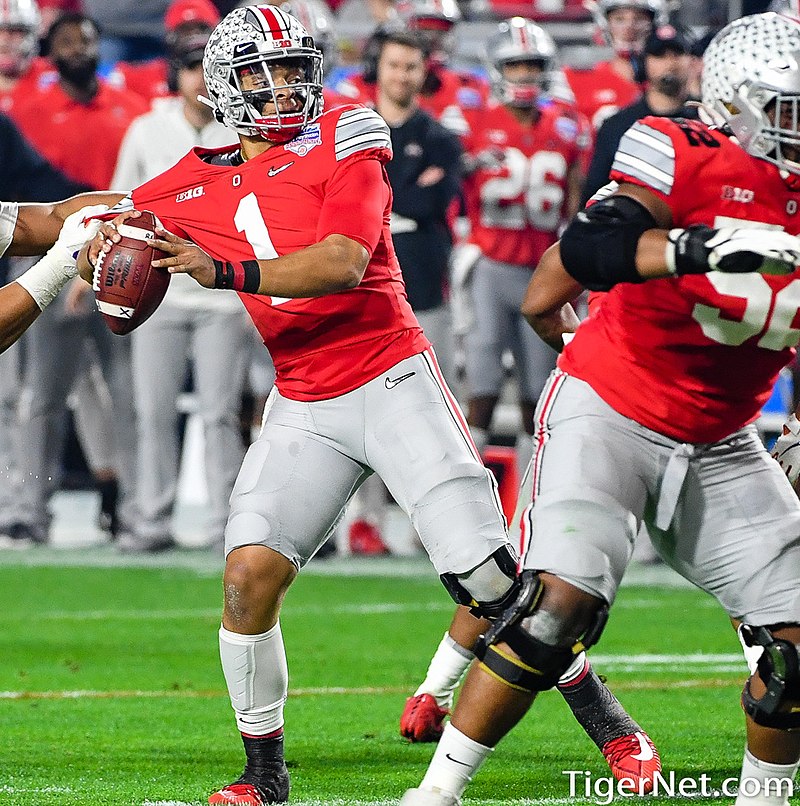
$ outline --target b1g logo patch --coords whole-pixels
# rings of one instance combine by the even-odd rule
[[[315,147],[322,144],[319,124],[315,123],[308,126],[301,131],[299,135],[290,142],[284,145],[284,149],[292,152],[301,157],[305,156]]]

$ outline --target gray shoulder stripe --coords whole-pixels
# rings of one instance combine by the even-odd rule
[[[342,148],[337,147],[335,154],[337,161],[340,161],[359,151],[374,149],[386,149],[391,150],[391,143],[386,139],[370,137],[356,139],[351,144],[340,147]]]
[[[633,125],[629,131],[635,131],[649,136],[672,148],[672,141],[669,135],[661,131],[639,121]]]
[[[674,156],[670,157],[652,149],[632,139],[624,139],[620,144],[617,154],[632,158],[641,160],[650,165],[656,170],[663,174],[671,180],[674,176],[675,170],[675,161]]]
[[[672,193],[673,177],[654,168],[644,161],[638,158],[629,156],[618,152],[612,167],[612,171],[617,171],[637,179],[649,186],[665,194]]]

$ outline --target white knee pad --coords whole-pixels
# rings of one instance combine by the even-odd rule
[[[284,722],[283,711],[288,689],[288,671],[281,631],[279,623],[267,632],[256,635],[246,635],[230,632],[221,626],[219,634],[220,658],[232,706],[236,714],[237,726],[241,732],[253,736],[263,736],[274,732],[282,727]]]

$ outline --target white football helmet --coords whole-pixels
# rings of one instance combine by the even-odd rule
[[[648,36],[653,29],[669,23],[667,0],[584,0],[584,7],[591,12],[600,34],[601,39],[608,45],[620,56],[627,57],[640,53],[643,49]],[[634,39],[624,41],[613,35],[607,14],[618,9],[633,9],[645,12],[650,16],[650,24],[634,34]]]
[[[720,31],[711,42],[704,54],[701,84],[703,107],[714,123],[727,126],[744,149],[753,156],[777,165],[786,176],[800,176],[800,40],[800,19],[784,14],[769,12],[738,18]]]
[[[513,17],[499,23],[495,34],[490,37],[487,43],[487,68],[489,72],[494,96],[504,104],[525,108],[534,106],[542,92],[547,92],[554,74],[558,68],[557,49],[553,39],[542,27],[525,18]],[[541,67],[541,76],[534,81],[511,81],[505,77],[503,67],[509,63],[531,62]]]
[[[0,49],[0,75],[21,75],[26,71],[37,51],[38,43],[38,31],[41,19],[40,12],[36,0],[0,0],[0,29],[16,30],[22,34],[22,38],[14,45],[3,45]]]
[[[235,9],[226,16],[212,32],[205,50],[203,65],[205,81],[211,103],[220,122],[241,134],[261,137],[275,143],[286,143],[322,113],[322,54],[302,24],[294,17],[277,7],[268,4]],[[299,80],[291,82],[292,96],[301,103],[299,108],[281,112],[275,96],[283,86],[273,80],[272,69],[280,65],[299,69]],[[246,76],[251,86],[247,90],[242,85]]]

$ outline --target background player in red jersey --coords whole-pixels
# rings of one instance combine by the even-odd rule
[[[233,492],[226,532],[225,608],[219,637],[222,666],[248,759],[242,778],[211,796],[210,803],[262,804],[287,801],[290,780],[283,758],[283,711],[289,678],[278,617],[284,594],[299,571],[325,541],[352,493],[371,472],[377,472],[410,516],[442,580],[454,596],[473,598],[489,614],[502,611],[514,595],[515,561],[492,482],[471,441],[466,426],[407,301],[389,233],[391,193],[382,164],[391,156],[387,125],[370,109],[345,105],[321,115],[321,54],[299,22],[274,6],[253,6],[230,13],[211,34],[204,60],[205,83],[219,119],[239,134],[239,146],[208,150],[197,148],[166,172],[132,192],[131,205],[153,211],[171,233],[156,243],[172,255],[155,264],[190,274],[204,286],[237,290],[273,357],[277,376],[261,433],[246,455]]]
[[[630,556],[639,524],[644,524],[662,557],[687,579],[715,596],[733,620],[741,622],[740,635],[757,657],[742,696],[748,736],[737,806],[787,805],[800,755],[800,594],[800,504],[777,464],[771,460],[752,426],[781,367],[790,361],[799,338],[800,222],[796,219],[800,168],[800,19],[769,13],[740,19],[726,27],[709,46],[703,76],[703,104],[719,126],[649,117],[636,124],[622,140],[612,174],[620,188],[578,215],[536,270],[523,308],[529,317],[543,316],[542,333],[551,340],[574,324],[565,306],[582,286],[609,293],[565,349],[537,408],[537,449],[531,469],[533,503],[523,517],[522,594],[475,647],[480,661],[470,672],[455,711],[421,787],[407,792],[401,806],[454,806],[482,760],[528,709],[537,693],[553,685],[576,652],[597,642]],[[477,703],[493,702],[490,719],[475,708]]]
[[[647,37],[653,29],[668,22],[667,6],[664,0],[592,0],[587,4],[591,8],[601,36],[614,52],[610,60],[600,62],[588,68],[565,68],[567,79],[575,97],[578,110],[589,119],[597,130],[606,118],[636,100],[642,91],[638,81],[644,80],[638,74],[636,66],[641,57]]]

